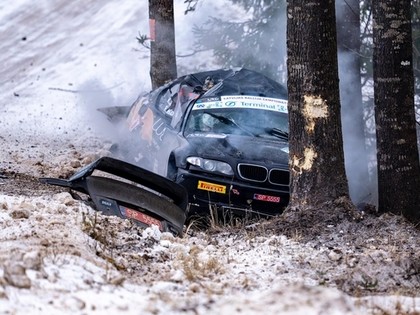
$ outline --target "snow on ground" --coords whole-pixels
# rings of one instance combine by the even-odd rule
[[[379,218],[369,213],[361,223],[332,220],[305,230],[281,220],[253,222],[205,231],[196,231],[192,228],[181,239],[151,228],[144,230],[120,218],[101,216],[85,203],[74,199],[64,190],[44,186],[36,181],[38,177],[66,177],[99,156],[107,154],[114,134],[105,121],[96,111],[98,107],[130,104],[140,92],[149,90],[148,53],[137,45],[135,39],[139,31],[147,32],[147,3],[130,0],[83,1],[38,1],[20,0],[10,4],[0,4],[0,38],[2,43],[0,77],[1,82],[0,127],[0,314],[330,314],[420,314],[420,277],[419,232],[398,217],[386,215]],[[192,36],[190,25],[206,19],[199,15],[183,15],[183,1],[178,0],[176,13],[179,51],[188,51]],[[229,14],[224,2],[202,1],[198,10],[214,15]],[[201,67],[214,67],[210,60],[199,58]],[[193,61],[180,61],[180,67],[186,70]]]

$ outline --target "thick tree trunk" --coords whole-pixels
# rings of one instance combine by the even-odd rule
[[[291,200],[289,208],[315,208],[339,199],[349,199],[348,185],[345,172],[340,112],[340,101],[337,56],[336,27],[334,0],[317,0],[308,2],[304,0],[289,0],[288,7],[287,45],[288,49],[288,73],[290,146]]]
[[[374,46],[373,59],[375,111],[377,146],[378,195],[379,193],[378,205],[380,213],[388,211],[398,214],[402,214],[416,222],[420,220],[420,174],[419,157],[417,145],[414,105],[414,83],[412,63],[412,39],[410,1],[406,0],[372,0],[374,24],[373,32]]]
[[[150,73],[152,84],[152,89],[156,88],[177,77],[176,55],[175,44],[174,13],[174,9],[173,0],[149,0],[149,22],[150,26],[151,54]]]

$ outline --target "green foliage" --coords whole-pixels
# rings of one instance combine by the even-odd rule
[[[275,1],[271,0],[229,0],[234,4],[243,8],[247,13],[252,13],[251,18],[241,22],[227,21],[214,17],[210,18],[201,26],[194,26],[195,42],[196,50],[212,50],[218,63],[225,67],[231,67],[240,66],[259,71],[281,82],[285,82],[286,74],[285,62],[286,54],[285,46],[286,22],[286,12],[287,5],[286,0]],[[372,61],[372,51],[373,47],[372,36],[372,25],[371,0],[360,1],[361,41],[360,55],[361,59],[361,71],[364,81],[373,78]],[[413,0],[412,4],[413,10],[413,48],[414,52],[413,61],[415,76],[420,78],[420,0]],[[188,5],[185,13],[194,11],[198,0],[184,0]]]
[[[241,6],[247,13],[252,13],[251,18],[244,21],[227,21],[214,17],[209,18],[202,26],[195,26],[193,30],[195,35],[195,40],[196,49],[211,49],[220,64],[225,67],[238,67],[240,66],[259,71],[281,82],[281,78],[285,78],[285,60],[286,52],[285,48],[286,24],[285,19],[286,1],[246,0],[231,0],[232,3]]]

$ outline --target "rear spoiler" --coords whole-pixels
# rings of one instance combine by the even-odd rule
[[[48,178],[39,178],[41,183],[65,187],[86,194],[90,195],[97,209],[105,214],[118,216],[132,219],[141,225],[149,226],[156,223],[162,231],[168,231],[177,235],[181,234],[186,218],[186,213],[188,202],[188,194],[184,187],[166,178],[147,170],[121,160],[108,157],[103,157],[82,168],[68,179]],[[111,174],[120,177],[125,180],[93,175],[95,170]]]

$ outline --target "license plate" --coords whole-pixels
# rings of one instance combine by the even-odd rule
[[[149,226],[154,225],[158,226],[158,227],[162,232],[162,225],[161,221],[143,213],[126,207],[120,206],[121,211],[125,217],[138,221],[145,224]]]
[[[277,196],[273,196],[261,194],[254,194],[254,200],[264,201],[268,202],[279,203],[281,199],[281,198]]]

